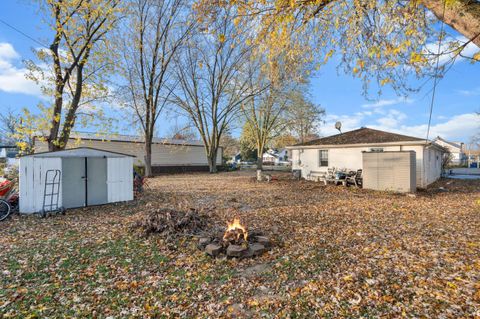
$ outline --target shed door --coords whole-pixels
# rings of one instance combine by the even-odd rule
[[[87,158],[87,205],[97,205],[104,204],[108,202],[107,186],[107,158]]]
[[[81,207],[85,206],[85,162],[85,158],[63,158],[62,160],[63,184],[62,182],[63,198],[63,208],[70,208]]]
[[[123,158],[108,158],[108,203],[133,200],[133,158],[129,157],[125,157]]]

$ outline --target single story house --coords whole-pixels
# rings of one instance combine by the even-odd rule
[[[462,165],[466,164],[467,160],[467,156],[465,153],[465,144],[461,142],[454,142],[448,141],[444,139],[439,136],[438,136],[432,141],[435,143],[443,147],[448,150],[448,151],[452,156],[451,164],[456,165]]]
[[[408,136],[362,127],[362,128],[335,135],[314,140],[308,142],[286,147],[292,151],[292,170],[301,170],[301,177],[307,177],[313,171],[326,171],[330,168],[353,170],[363,169],[363,152],[382,152],[415,151],[415,172],[416,186],[421,188],[425,187],[440,178],[442,171],[442,157],[446,150],[439,145],[430,141],[420,138]]]
[[[199,141],[182,140],[162,138],[154,138],[152,148],[152,170],[154,174],[174,172],[201,171],[208,171],[208,163],[203,143]],[[134,165],[144,165],[145,152],[143,138],[138,136],[118,135],[107,135],[87,133],[73,133],[67,144],[67,148],[88,147],[107,151],[134,155]],[[35,153],[48,151],[48,147],[47,143],[38,138],[34,138],[34,147]],[[222,165],[223,148],[221,146],[217,155],[217,165]]]

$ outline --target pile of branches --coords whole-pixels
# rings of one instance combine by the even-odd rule
[[[198,213],[198,210],[191,208],[186,211],[182,211],[166,208],[162,208],[140,213],[133,225],[133,227],[140,230],[147,236],[154,234],[161,234],[170,237],[175,237],[179,235],[195,235],[205,230],[208,224],[209,216]]]

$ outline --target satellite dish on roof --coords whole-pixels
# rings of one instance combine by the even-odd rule
[[[340,131],[341,134],[341,127],[342,125],[340,121],[337,121],[335,124],[335,128]]]

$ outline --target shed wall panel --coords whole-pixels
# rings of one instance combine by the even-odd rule
[[[108,203],[123,201],[133,200],[133,173],[132,169],[133,165],[133,158],[108,158],[107,163],[107,173],[108,195]]]
[[[20,161],[19,175],[20,209],[20,213],[31,213],[40,212],[43,208],[43,202],[45,187],[45,175],[47,170],[52,169],[57,169],[61,171],[61,158],[43,158],[23,157]],[[60,186],[59,193],[59,206],[62,206],[62,190]]]
[[[43,202],[45,190],[45,182],[46,172],[49,170],[60,170],[62,173],[62,162],[61,158],[34,158],[34,186],[35,190],[34,194],[35,202],[35,212],[40,212],[43,208]],[[60,183],[58,207],[62,207],[62,186]]]
[[[19,208],[21,213],[35,213],[34,196],[34,189],[33,158],[29,157],[24,157],[20,159],[19,168],[19,197],[20,199],[19,204]]]

